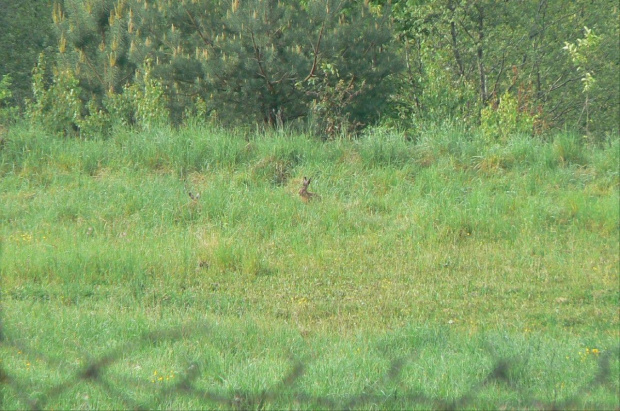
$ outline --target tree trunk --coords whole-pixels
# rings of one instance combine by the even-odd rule
[[[456,24],[453,19],[451,19],[450,26],[452,47],[455,59],[458,69],[458,73],[460,77],[463,77],[465,73],[464,67],[462,59],[460,52],[458,48],[457,37]],[[451,1],[448,5],[448,9],[450,10],[452,14],[451,18],[453,17],[455,9],[455,4]]]
[[[481,5],[476,5],[476,9],[478,12],[478,30],[477,53],[477,60],[479,73],[480,85],[480,98],[483,105],[487,102],[488,98],[488,94],[486,80],[486,76],[483,59],[484,55],[484,13]]]

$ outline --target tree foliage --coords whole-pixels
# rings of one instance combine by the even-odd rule
[[[401,116],[423,119],[434,119],[450,117],[478,122],[483,108],[497,110],[503,101],[510,101],[509,95],[517,101],[516,110],[523,115],[535,117],[532,132],[539,132],[550,127],[588,128],[601,133],[618,129],[618,76],[620,61],[618,42],[618,3],[611,0],[580,1],[528,0],[499,2],[488,0],[395,0],[393,9],[407,62],[407,70],[401,84],[399,99]],[[566,42],[571,44],[584,37],[586,31],[585,26],[601,37],[597,49],[591,47],[586,55],[588,70],[597,80],[586,96],[582,87],[582,75],[564,49]],[[581,114],[586,100],[589,113],[588,118]]]
[[[23,104],[27,98],[31,98],[31,72],[40,53],[45,51],[51,54],[55,39],[53,35],[53,25],[51,19],[52,0],[0,0],[0,78],[9,74],[11,81],[11,96],[6,99],[5,103],[16,107]]]
[[[58,52],[55,60],[60,70],[70,70],[75,73],[85,94],[81,96],[85,101],[95,97],[101,100],[106,93],[119,93],[124,85],[133,80],[133,76],[138,65],[129,59],[129,39],[127,15],[130,10],[127,2],[114,0],[66,0],[62,3],[55,3],[53,11],[53,19],[58,35]]]
[[[334,135],[344,125],[353,130],[377,120],[390,94],[389,76],[398,71],[399,62],[390,46],[393,38],[388,18],[374,13],[365,5],[345,0],[315,0],[287,2],[264,0],[221,2],[212,0],[191,1],[106,0],[65,0],[63,4],[55,4],[53,15],[59,38],[57,68],[71,70],[79,80],[80,96],[85,105],[92,100],[105,108],[105,98],[124,92],[126,83],[135,81],[135,71],[150,62],[152,74],[162,82],[171,116],[178,123],[192,107],[200,106],[205,114],[225,124],[263,123],[273,126],[311,117],[313,113],[321,116],[320,132]]]
[[[452,120],[480,128],[489,140],[502,140],[512,133],[541,134],[552,128],[576,128],[592,139],[618,131],[620,99],[619,5],[613,0],[521,0],[497,2],[490,0],[171,0],[76,0],[0,2],[5,13],[0,15],[0,22],[9,29],[0,32],[0,75],[9,75],[2,104],[6,108],[34,96],[29,111],[39,118],[47,112],[56,131],[93,134],[115,123],[147,126],[154,121],[181,122],[190,116],[234,126],[258,123],[272,128],[295,123],[310,124],[317,133],[327,136],[354,131],[383,119],[410,127]],[[46,50],[46,68],[30,73],[39,53]],[[55,54],[49,53],[50,40],[57,41]]]

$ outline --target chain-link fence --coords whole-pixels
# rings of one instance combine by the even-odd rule
[[[469,390],[457,398],[447,400],[439,396],[406,388],[402,382],[404,366],[409,362],[415,362],[415,358],[401,358],[393,360],[383,377],[369,385],[359,393],[335,397],[314,395],[297,388],[300,378],[304,375],[308,363],[300,359],[291,359],[288,372],[274,385],[260,392],[208,390],[199,387],[198,380],[202,375],[199,364],[190,363],[173,383],[157,388],[149,387],[148,399],[130,394],[140,390],[145,381],[117,375],[110,369],[124,356],[146,343],[173,341],[194,336],[198,333],[208,334],[209,327],[201,327],[190,330],[186,328],[149,332],[102,355],[83,365],[80,371],[64,375],[62,383],[34,392],[29,381],[18,378],[0,361],[0,400],[18,397],[18,407],[32,409],[48,409],[57,400],[78,384],[95,385],[108,396],[129,409],[147,409],[160,408],[165,399],[184,397],[191,399],[207,408],[242,409],[285,408],[337,409],[379,408],[383,409],[404,408],[459,409],[480,407],[489,402],[481,396],[486,387],[495,384],[513,392],[515,400],[498,405],[505,409],[578,409],[583,407],[585,398],[601,390],[617,400],[619,394],[615,392],[620,377],[615,359],[620,357],[620,346],[600,353],[596,370],[571,396],[552,401],[528,397],[511,377],[513,367],[521,367],[519,359],[496,358],[490,372],[478,381],[473,381]],[[17,349],[21,352],[41,358],[42,354],[5,334],[0,323],[0,344],[7,348]],[[52,359],[46,359],[47,365],[57,368],[60,373],[62,365]],[[0,402],[0,409],[6,409],[7,405]],[[620,402],[611,407],[620,410]],[[609,404],[600,404],[604,408],[609,408]],[[596,404],[588,402],[592,407],[596,408]]]

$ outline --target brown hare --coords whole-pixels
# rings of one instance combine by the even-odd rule
[[[303,180],[302,184],[302,188],[300,189],[299,194],[303,201],[307,203],[311,200],[317,199],[321,198],[316,194],[308,191],[308,187],[311,181],[311,178],[304,177]]]

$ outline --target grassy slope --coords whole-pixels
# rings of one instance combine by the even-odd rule
[[[158,130],[147,133],[118,132],[110,141],[78,141],[49,138],[37,130],[14,129],[1,153],[2,282],[5,331],[11,341],[5,362],[19,381],[47,387],[67,377],[53,363],[77,370],[82,362],[128,341],[139,341],[143,331],[185,323],[216,324],[208,333],[152,347],[138,342],[114,364],[123,377],[153,385],[180,374],[189,360],[210,364],[199,382],[203,387],[256,392],[273,385],[287,373],[287,355],[315,358],[299,382],[305,391],[318,396],[368,392],[368,381],[386,374],[391,359],[426,353],[431,360],[403,370],[401,386],[417,388],[435,398],[450,400],[469,392],[471,379],[482,379],[499,356],[534,357],[518,384],[521,397],[535,396],[549,402],[569,398],[597,368],[587,348],[614,350],[619,329],[618,306],[618,139],[605,149],[582,147],[576,138],[564,134],[547,143],[518,136],[505,146],[489,147],[448,129],[421,135],[415,144],[379,131],[357,142],[317,142],[302,136],[275,135],[250,138],[210,129]],[[81,383],[52,400],[34,396],[53,408],[115,406],[108,396]],[[296,194],[303,175],[313,176],[311,187],[322,199],[305,205]],[[614,388],[595,395],[591,401],[619,406]],[[488,394],[489,404],[520,402],[509,392]],[[196,407],[191,399],[164,406]],[[202,194],[196,203],[187,196],[187,190]],[[6,395],[7,404],[16,404],[13,391]],[[138,390],[127,395],[144,402]],[[551,367],[553,376],[539,374]],[[486,393],[475,400],[484,405]],[[446,343],[436,348],[435,338]],[[31,371],[41,359],[37,374]]]

